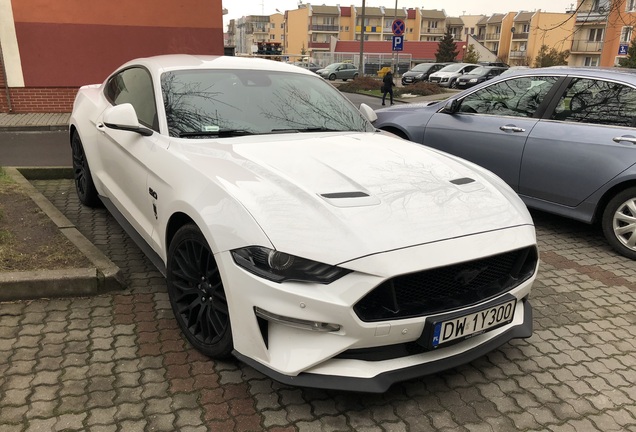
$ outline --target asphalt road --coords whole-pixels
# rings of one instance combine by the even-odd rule
[[[19,132],[0,132],[0,166],[72,166],[71,152],[67,132],[63,131],[58,131],[26,132],[23,131]]]

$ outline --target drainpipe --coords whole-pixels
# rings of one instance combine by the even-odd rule
[[[9,113],[13,112],[12,107],[10,92],[6,70],[3,53],[3,52],[0,46],[0,67],[2,68],[2,72],[4,77],[5,87],[6,97],[8,108]]]

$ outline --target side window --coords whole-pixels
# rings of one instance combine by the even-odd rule
[[[551,118],[555,120],[615,126],[636,127],[636,90],[630,87],[616,83],[599,80],[574,78],[560,99]]]
[[[108,100],[114,105],[129,103],[134,107],[140,123],[158,132],[158,125],[156,105],[151,76],[147,70],[139,67],[133,67],[122,71],[110,78],[106,85],[105,94]]]
[[[459,111],[463,112],[502,116],[525,117],[533,117],[537,109],[557,80],[557,77],[543,76],[531,76],[529,77],[520,77],[498,82],[477,91],[467,96],[462,100]]]

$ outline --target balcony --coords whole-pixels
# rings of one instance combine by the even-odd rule
[[[598,25],[600,23],[604,23],[607,21],[608,11],[599,12],[601,11],[578,11],[576,18],[576,24],[580,25],[589,24],[594,24]]]
[[[338,32],[339,30],[339,26],[335,25],[322,25],[314,24],[310,26],[310,30],[312,31],[323,32]]]
[[[375,33],[381,33],[382,29],[382,27],[380,26],[365,26],[365,32],[366,34]],[[356,33],[361,33],[361,26],[356,26]]]
[[[485,35],[483,34],[476,34],[478,35],[473,35],[476,40],[482,42],[485,40]]]
[[[485,36],[485,40],[495,40],[499,42],[501,33],[487,33]]]
[[[599,41],[577,40],[573,40],[571,52],[593,53],[597,53],[601,51],[602,47],[602,43],[603,42]]]
[[[445,29],[435,28],[421,28],[421,34],[436,35],[441,35],[445,33]]]
[[[521,51],[511,51],[509,55],[509,58],[523,58],[527,57],[527,51],[525,50]]]
[[[515,32],[512,36],[512,40],[528,40],[529,34],[528,32],[520,33]]]

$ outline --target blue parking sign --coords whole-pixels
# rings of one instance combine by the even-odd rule
[[[392,51],[403,51],[404,36],[393,36],[392,39]]]
[[[628,49],[629,45],[627,44],[620,44],[619,46],[618,55],[627,55],[628,53]]]

